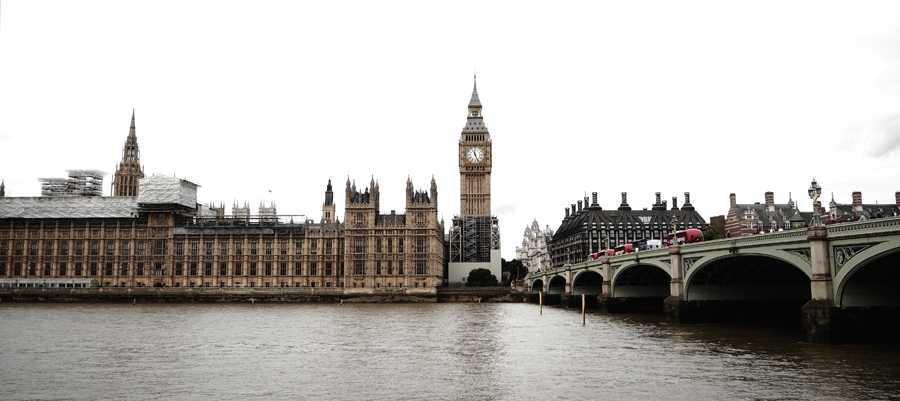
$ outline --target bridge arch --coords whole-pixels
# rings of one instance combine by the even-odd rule
[[[564,294],[566,286],[566,280],[564,276],[556,275],[551,278],[549,278],[547,294]]]
[[[543,292],[544,283],[542,279],[536,279],[532,281],[531,286],[531,294],[535,294]]]
[[[602,291],[603,276],[596,271],[590,270],[582,270],[574,278],[572,284],[572,294],[575,295],[594,295],[592,296],[601,295]]]
[[[684,287],[684,296],[687,301],[726,300],[795,300],[805,302],[811,298],[811,289],[810,284],[811,270],[808,263],[797,267],[796,260],[765,254],[755,253],[751,254],[745,253],[733,254],[723,253],[715,256],[711,255],[698,260],[692,264],[685,262]]]
[[[638,262],[623,266],[617,269],[612,287],[612,296],[621,298],[630,297],[660,297],[664,298],[670,295],[670,290],[671,276],[669,272],[668,266],[661,263],[650,261]]]
[[[897,286],[900,281],[900,269],[896,269],[900,262],[900,246],[896,243],[889,241],[866,248],[855,254],[841,266],[841,261],[849,256],[842,254],[837,254],[838,250],[843,254],[846,249],[838,249],[832,253],[832,259],[837,271],[834,280],[834,284],[836,288],[835,301],[838,306],[849,307],[900,306],[900,291],[897,291]]]

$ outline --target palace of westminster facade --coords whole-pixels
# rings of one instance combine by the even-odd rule
[[[196,204],[197,185],[179,178],[157,175],[145,176],[140,164],[133,113],[130,130],[112,184],[112,196],[81,196],[75,192],[60,196],[6,197],[0,183],[0,280],[39,279],[59,280],[94,279],[100,286],[237,287],[341,287],[345,289],[429,291],[446,283],[453,239],[445,235],[444,222],[438,219],[438,189],[433,177],[428,190],[416,190],[408,178],[406,185],[406,214],[381,214],[379,185],[373,178],[367,188],[359,188],[348,178],[345,187],[345,222],[338,221],[330,179],[327,184],[320,221],[282,221],[273,207],[260,206],[258,215],[251,215],[248,206],[233,205],[231,216],[226,216],[223,208]],[[481,117],[476,88],[469,106],[468,122],[460,137],[461,215],[490,216],[490,183],[491,143]],[[472,125],[479,125],[478,135],[471,135]],[[499,236],[495,244],[499,256]]]

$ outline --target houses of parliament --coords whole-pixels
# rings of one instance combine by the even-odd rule
[[[249,205],[235,204],[228,216],[224,208],[197,204],[197,185],[187,180],[161,175],[145,175],[140,158],[133,113],[130,129],[111,185],[111,196],[97,196],[103,179],[90,171],[70,170],[68,179],[45,180],[40,197],[6,197],[4,185],[0,183],[0,281],[5,283],[32,282],[66,286],[79,281],[101,286],[150,287],[337,287],[358,291],[401,290],[409,292],[432,290],[447,283],[451,243],[455,240],[456,259],[467,252],[461,236],[451,237],[438,217],[438,187],[433,177],[426,189],[417,189],[410,180],[406,180],[405,213],[380,212],[380,187],[373,177],[365,188],[347,178],[344,190],[344,222],[339,221],[330,179],[325,187],[320,220],[297,221],[278,215],[274,205],[261,205],[256,215],[251,214]],[[461,187],[461,216],[490,214],[490,142],[481,121],[480,104],[469,104],[468,122],[459,139],[461,181],[470,185]],[[471,128],[476,121],[482,125],[476,131]],[[457,235],[466,228],[455,227]],[[477,86],[472,97],[477,100]]]

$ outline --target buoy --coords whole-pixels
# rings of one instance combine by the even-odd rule
[[[343,305],[343,301],[341,298],[340,301],[341,307]]]
[[[251,300],[251,304],[254,304],[255,301],[252,297]]]
[[[136,299],[133,300],[133,305],[136,305]]]

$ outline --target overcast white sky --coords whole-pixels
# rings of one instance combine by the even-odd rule
[[[341,221],[347,177],[365,188],[373,174],[382,191],[381,213],[403,212],[406,178],[426,190],[433,175],[438,183],[440,214],[449,223],[460,208],[457,146],[477,68],[479,92],[494,148],[492,206],[500,219],[504,259],[513,259],[526,226],[535,220],[556,230],[567,206],[596,190],[603,208],[615,210],[624,191],[632,208],[650,207],[658,190],[666,200],[690,191],[692,203],[705,218],[727,213],[729,193],[735,192],[740,203],[762,202],[764,191],[774,191],[777,203],[787,203],[789,191],[805,210],[812,210],[806,191],[813,176],[840,203],[850,203],[852,191],[862,191],[865,203],[893,203],[900,177],[900,2],[467,2],[353,2],[9,1],[0,2],[0,172],[9,196],[39,196],[39,177],[64,177],[67,169],[97,169],[107,172],[105,195],[120,157],[134,107],[144,172],[179,176],[200,184],[200,203],[249,202],[254,214],[261,200],[276,202],[279,214],[303,214],[319,220],[327,179],[332,179]]]

